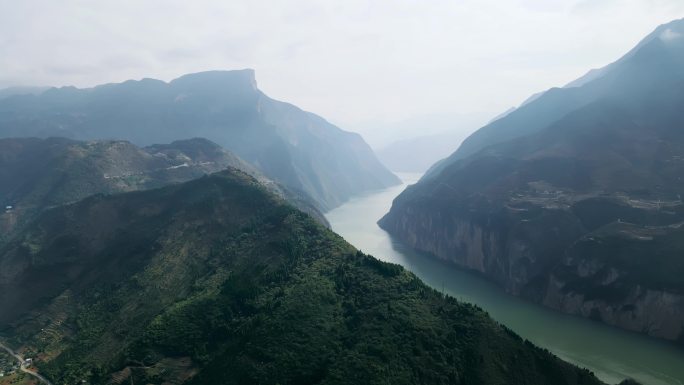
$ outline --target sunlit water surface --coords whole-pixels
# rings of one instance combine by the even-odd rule
[[[627,332],[590,320],[562,314],[522,300],[504,293],[499,287],[479,276],[433,258],[415,252],[403,245],[377,226],[376,222],[389,210],[393,199],[409,184],[415,183],[420,175],[416,174],[400,174],[404,185],[373,192],[354,199],[326,215],[334,230],[359,249],[382,260],[402,265],[417,275],[426,283],[459,299],[476,304],[486,310],[493,318],[506,325],[523,337],[551,351],[562,358],[592,371],[600,378],[609,383],[616,383],[626,378],[633,378],[646,385],[684,385],[684,349],[673,345],[634,333]]]

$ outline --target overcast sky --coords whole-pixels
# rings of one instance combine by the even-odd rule
[[[75,85],[80,87],[146,77],[170,80],[184,73],[215,69],[255,68],[259,87],[272,97],[292,103],[323,116],[344,128],[368,128],[368,122],[392,122],[430,114],[495,114],[521,102],[532,93],[569,82],[594,67],[602,66],[618,58],[658,25],[684,16],[684,0],[366,0],[286,0],[213,0],[101,0],[0,0],[0,87],[19,85]]]

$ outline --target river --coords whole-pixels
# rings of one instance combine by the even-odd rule
[[[649,338],[639,334],[628,332],[586,319],[567,315],[550,310],[507,294],[497,286],[482,277],[431,257],[419,254],[404,246],[375,224],[389,209],[393,199],[409,184],[416,182],[420,174],[397,174],[405,181],[404,185],[368,193],[352,200],[326,214],[333,230],[362,251],[385,261],[400,264],[417,275],[427,284],[461,300],[476,304],[484,309],[495,319],[534,343],[551,351],[563,359],[593,371],[599,378],[613,385],[626,378],[633,378],[645,385],[684,385],[684,349],[669,343]]]

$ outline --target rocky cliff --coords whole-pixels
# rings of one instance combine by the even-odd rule
[[[412,208],[386,216],[380,223],[382,227],[413,248],[468,269],[481,273],[498,283],[508,292],[563,312],[594,319],[608,324],[655,337],[684,342],[684,293],[679,285],[667,287],[646,284],[645,277],[636,277],[647,273],[613,261],[616,250],[606,250],[606,254],[595,257],[586,248],[594,249],[609,242],[611,236],[627,234],[638,242],[651,243],[660,241],[633,233],[633,229],[617,229],[604,240],[596,233],[583,234],[581,225],[570,216],[560,219],[565,213],[544,213],[545,219],[535,218],[541,222],[527,225],[529,220],[519,219],[525,225],[516,222],[515,213],[511,213],[509,208],[486,218],[484,222],[469,215],[450,215],[441,211],[429,212],[422,210],[417,213]],[[671,269],[681,273],[681,264],[674,262],[659,270]],[[663,263],[657,256],[650,263]],[[651,250],[661,246],[644,245]],[[676,250],[670,250],[670,258],[676,255]],[[683,237],[682,232],[669,235]],[[581,254],[576,248],[584,248]]]

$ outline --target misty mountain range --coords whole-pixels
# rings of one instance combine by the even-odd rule
[[[207,138],[233,152],[271,178],[293,190],[307,193],[324,210],[337,206],[359,192],[398,184],[399,180],[382,166],[369,147],[359,135],[344,131],[314,114],[303,111],[293,105],[273,100],[257,89],[253,70],[207,72],[183,76],[168,83],[152,79],[104,85],[88,89],[79,89],[72,87],[52,88],[38,94],[15,95],[0,99],[0,137],[34,136],[43,138],[57,136],[81,140],[122,139],[143,146],[197,137]]]

